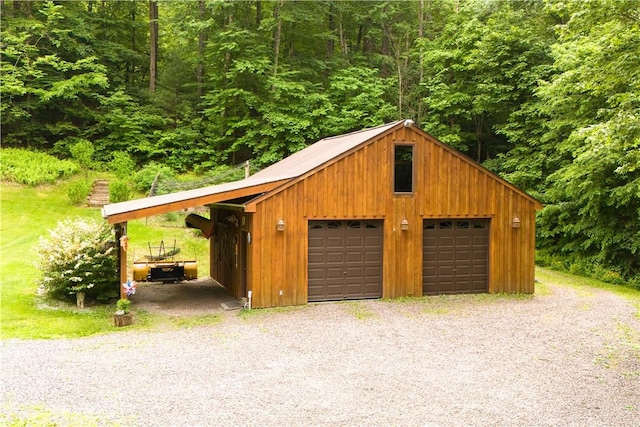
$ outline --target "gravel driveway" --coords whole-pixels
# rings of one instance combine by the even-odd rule
[[[6,420],[46,418],[62,425],[126,425],[145,426],[236,425],[283,426],[314,425],[419,426],[504,425],[531,426],[640,426],[640,320],[629,302],[603,290],[581,290],[548,284],[549,293],[532,297],[456,296],[399,302],[371,301],[320,304],[282,311],[255,310],[250,316],[240,316],[238,311],[224,312],[220,323],[158,332],[127,331],[82,339],[35,341],[5,341],[2,345],[2,411]]]

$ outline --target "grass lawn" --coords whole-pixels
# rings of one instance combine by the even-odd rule
[[[536,283],[536,293],[543,292],[548,288],[549,284],[555,284],[564,286],[568,286],[585,293],[589,293],[596,289],[600,289],[612,292],[626,299],[637,309],[636,316],[640,319],[640,290],[629,287],[611,284],[599,281],[595,279],[580,276],[576,276],[568,273],[540,267],[536,267],[536,278],[539,283]]]
[[[35,248],[41,236],[47,236],[49,231],[57,226],[58,222],[70,218],[88,218],[102,221],[101,210],[97,208],[83,208],[70,205],[66,192],[73,180],[61,182],[57,185],[33,187],[4,183],[0,183],[0,337],[30,339],[86,336],[105,332],[122,331],[130,328],[117,328],[113,325],[112,316],[116,305],[95,305],[83,310],[76,310],[75,305],[45,299],[37,296],[39,274],[34,265],[36,254]],[[138,220],[129,223],[131,264],[134,255],[139,258],[148,253],[148,242],[157,245],[162,238],[166,242],[175,240],[182,249],[181,256],[198,261],[199,275],[208,276],[208,245],[205,239],[196,237],[194,230],[183,228],[180,215],[172,215],[169,222],[163,217]],[[136,328],[143,328],[158,323],[159,317],[137,312]]]

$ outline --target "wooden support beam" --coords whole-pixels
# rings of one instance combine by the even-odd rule
[[[127,297],[122,284],[127,282],[127,261],[128,241],[129,239],[127,233],[127,222],[119,223],[114,226],[116,241],[118,248],[118,273],[119,281],[118,285],[120,298],[125,300]]]

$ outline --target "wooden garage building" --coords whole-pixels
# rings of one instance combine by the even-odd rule
[[[533,293],[534,287],[535,211],[542,208],[540,202],[415,126],[409,119],[347,134],[323,139],[246,179],[236,182],[104,206],[103,215],[123,236],[127,220],[198,206],[209,206],[212,231],[210,238],[211,276],[239,298],[251,291],[253,307],[289,306],[316,301],[414,296],[457,293]],[[126,267],[121,276],[126,279]]]

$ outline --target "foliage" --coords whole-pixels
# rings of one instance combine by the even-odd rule
[[[494,2],[494,10],[479,9],[479,3],[469,2],[448,21],[438,37],[421,39],[423,54],[425,103],[428,114],[422,123],[425,129],[443,141],[481,161],[506,151],[509,147],[503,135],[510,129],[510,122],[517,120],[521,106],[532,100],[539,79],[545,77],[551,63],[549,43],[552,38],[548,27],[544,26],[544,15],[540,6],[532,5],[527,9],[520,4],[508,2]]]
[[[77,181],[70,185],[67,193],[70,203],[74,205],[79,205],[86,204],[87,198],[91,192],[92,186],[91,181],[85,179]]]
[[[566,16],[569,22],[560,31],[561,42],[554,46],[556,75],[540,89],[541,109],[547,117],[545,137],[554,142],[552,150],[559,161],[556,169],[546,180],[547,189],[545,195],[549,203],[540,216],[542,247],[565,254],[578,257],[620,272],[626,278],[640,274],[640,124],[640,60],[633,47],[640,43],[640,5],[636,2],[591,3],[585,8],[583,4],[569,3],[558,12]],[[630,70],[622,74],[618,70]]]
[[[577,259],[614,271],[626,279],[640,274],[639,128],[638,25],[639,2],[632,0],[542,2],[491,0],[394,1],[348,2],[331,0],[311,2],[290,1],[254,2],[158,2],[160,31],[157,86],[149,91],[149,4],[144,2],[45,1],[11,2],[2,12],[0,135],[4,146],[41,149],[65,157],[77,141],[89,141],[95,149],[93,161],[112,165],[122,180],[131,164],[124,155],[136,165],[160,164],[172,171],[205,173],[223,165],[232,167],[249,159],[258,167],[269,165],[323,137],[406,118],[531,193],[547,206],[538,218],[539,246],[573,262]],[[147,193],[156,174],[144,169],[133,175],[139,191]],[[34,184],[42,181],[24,175],[15,181]]]
[[[109,183],[109,201],[112,203],[116,203],[126,201],[131,199],[132,193],[130,185],[128,181],[124,180],[117,180]]]
[[[89,220],[79,219],[62,221],[55,229],[51,230],[47,238],[41,238],[37,250],[37,267],[42,273],[41,285],[48,295],[57,298],[61,298],[79,292],[85,292],[87,296],[102,299],[113,297],[117,292],[116,249],[110,243],[113,238],[112,229],[104,222],[98,223]]]
[[[77,162],[80,167],[85,170],[85,173],[88,173],[88,169],[91,167],[91,163],[94,152],[95,151],[92,143],[85,139],[80,139],[68,148],[73,159]]]
[[[118,313],[125,314],[129,313],[131,304],[131,301],[127,299],[123,298],[120,298],[116,303],[116,308]]]
[[[69,160],[60,160],[52,156],[42,152],[37,152],[29,150],[12,148],[3,148],[0,152],[0,180],[33,186],[44,184],[54,184],[58,179],[65,178],[77,173],[79,169],[75,163]]]
[[[92,107],[96,102],[97,95],[109,86],[107,69],[90,46],[91,30],[84,21],[80,3],[70,2],[65,6],[49,1],[24,4],[14,4],[14,8],[3,7],[2,19],[3,37],[1,52],[3,58],[0,76],[2,87],[1,118],[3,144],[11,146],[52,148],[56,141],[71,137],[84,137],[84,126],[92,121]]]
[[[128,153],[124,152],[115,152],[112,154],[112,158],[109,163],[109,167],[110,171],[114,173],[118,179],[123,180],[130,180],[135,172],[135,163],[132,157]]]
[[[149,193],[155,179],[161,180],[172,179],[175,175],[170,167],[156,162],[150,162],[140,170],[134,174],[133,180],[136,190],[142,192]]]

